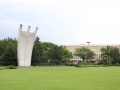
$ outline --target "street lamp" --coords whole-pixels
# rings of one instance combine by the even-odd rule
[[[88,43],[88,47],[89,47],[89,43],[92,43],[88,41],[89,42],[85,42]]]

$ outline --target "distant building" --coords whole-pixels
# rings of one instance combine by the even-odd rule
[[[79,44],[81,45],[65,45],[67,49],[73,53],[74,53],[76,48],[85,47],[87,47],[93,51],[96,55],[94,59],[92,60],[96,61],[99,57],[100,58],[101,53],[100,49],[103,47],[110,46],[116,47],[120,49],[120,45],[88,45],[90,46],[83,44]],[[69,60],[71,61],[75,64],[79,63],[77,62],[83,59],[79,58],[81,57],[75,56],[73,55],[73,56],[74,57]]]

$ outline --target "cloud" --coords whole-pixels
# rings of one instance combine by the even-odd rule
[[[120,41],[118,41],[120,31],[120,1],[114,0],[1,0],[0,5],[1,3],[0,14],[0,24],[3,26],[0,26],[1,27],[4,31],[1,31],[0,32],[1,33],[5,33],[5,30],[11,31],[15,31],[16,33],[14,34],[17,34],[19,26],[19,24],[23,24],[23,30],[27,30],[28,25],[31,25],[31,31],[34,31],[35,27],[39,27],[37,34],[41,39],[43,41],[49,41],[55,43],[67,43],[71,44],[78,43],[86,43],[86,41],[89,41],[93,43],[120,43]],[[12,34],[8,33],[7,35],[4,34],[0,37],[5,37],[11,35],[17,37],[17,35]]]
[[[3,20],[1,21],[0,22],[2,24],[3,24],[11,26],[15,26],[19,23],[18,22],[10,20]]]
[[[1,27],[0,25],[1,31],[0,29],[1,37],[0,38],[7,38],[8,37],[17,38],[18,30],[18,22],[10,20],[9,20],[5,19],[7,20],[2,20],[0,21]]]
[[[0,16],[2,16],[2,13],[0,13]]]

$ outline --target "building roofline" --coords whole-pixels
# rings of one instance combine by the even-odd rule
[[[120,44],[90,44],[89,46],[120,46]],[[67,45],[63,44],[62,46],[87,46],[89,45],[83,44],[74,44],[76,45],[72,44],[71,45],[69,44],[65,44]]]

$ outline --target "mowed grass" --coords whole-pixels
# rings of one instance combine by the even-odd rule
[[[34,67],[30,68],[26,68],[10,69],[0,70],[0,90],[120,90],[120,67],[91,67],[85,68],[67,67]]]

